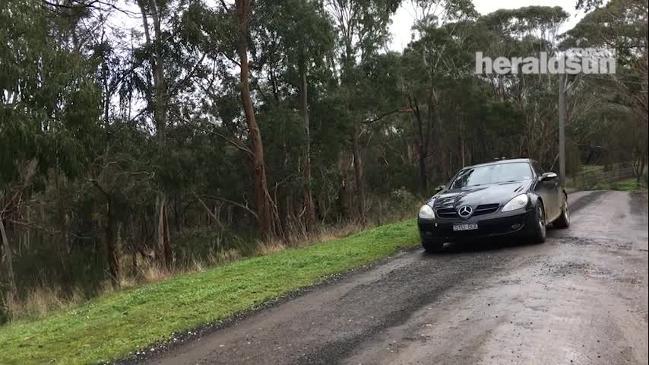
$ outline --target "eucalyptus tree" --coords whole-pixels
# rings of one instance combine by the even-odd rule
[[[351,154],[354,173],[356,210],[356,215],[361,222],[365,222],[366,207],[365,209],[366,193],[363,178],[362,153],[359,139],[361,132],[362,111],[356,106],[355,96],[362,96],[357,94],[357,84],[363,76],[355,70],[355,66],[375,54],[385,46],[389,38],[388,28],[391,15],[395,13],[401,2],[400,0],[327,0],[327,8],[333,16],[335,27],[339,35],[337,45],[339,59],[341,92],[348,111],[346,118],[350,125],[351,143]],[[346,186],[344,176],[341,186]]]
[[[252,21],[255,10],[255,2],[248,0],[236,0],[233,5],[222,2],[211,8],[199,3],[192,4],[186,20],[192,22],[192,40],[213,64],[203,67],[204,79],[198,81],[200,89],[212,99],[202,106],[212,115],[214,121],[226,130],[230,129],[234,137],[218,132],[219,136],[243,153],[249,159],[254,191],[255,214],[260,234],[264,240],[280,235],[281,229],[279,218],[276,212],[276,204],[268,189],[268,175],[266,167],[264,144],[256,114],[253,95],[251,88],[251,64],[248,55],[254,45],[251,38]],[[237,88],[246,128],[237,125],[241,114],[230,101]],[[234,68],[238,69],[238,77],[229,72]]]
[[[634,155],[636,176],[638,181],[643,174],[647,160],[647,127],[648,123],[647,110],[649,106],[648,89],[648,42],[647,14],[649,7],[646,0],[612,0],[604,5],[596,1],[579,2],[578,6],[582,6],[587,9],[592,9],[575,27],[568,32],[563,43],[563,47],[589,47],[613,50],[617,65],[615,72],[609,75],[584,75],[586,82],[605,88],[608,92],[603,95],[602,99],[619,113],[626,113],[630,114],[634,129],[640,132],[635,134],[630,149]],[[620,120],[624,121],[626,116],[620,115]]]
[[[441,146],[445,139],[443,135],[445,129],[442,125],[440,105],[443,89],[449,87],[448,82],[470,77],[468,64],[470,60],[469,49],[475,52],[475,47],[469,47],[468,38],[474,27],[473,22],[478,15],[472,3],[463,0],[449,1],[421,1],[413,0],[412,4],[418,15],[413,29],[418,35],[418,39],[412,41],[404,52],[403,60],[405,77],[402,84],[404,100],[412,116],[414,140],[416,150],[419,176],[419,191],[426,194],[430,175],[434,167],[427,163],[435,151],[437,159],[447,160],[446,152],[449,146]],[[439,175],[447,175],[439,171],[435,171]]]
[[[316,214],[313,193],[313,182],[311,160],[311,133],[309,105],[309,82],[320,83],[329,72],[327,60],[331,60],[335,36],[329,16],[320,1],[289,0],[279,3],[272,1],[258,1],[253,32],[256,42],[254,57],[256,68],[261,71],[256,81],[261,89],[266,84],[272,97],[263,99],[266,110],[285,110],[283,118],[291,118],[292,109],[279,106],[280,104],[295,105],[301,112],[303,136],[302,141],[303,149],[301,160],[302,192],[302,207],[306,231],[315,228]],[[279,120],[271,120],[270,123],[283,123]],[[289,207],[285,207],[286,212],[290,211]]]
[[[80,41],[73,30],[74,23],[83,15],[82,9],[71,8],[66,10],[63,18],[52,17],[51,13],[59,10],[47,4],[36,4],[31,1],[13,0],[0,3],[0,235],[3,259],[7,273],[10,299],[17,293],[13,274],[11,237],[17,237],[18,227],[32,226],[26,216],[25,208],[32,194],[45,190],[49,179],[59,182],[81,175],[94,154],[93,147],[97,140],[100,93],[92,73],[94,65],[90,58],[79,51]],[[65,219],[67,211],[62,209],[63,215],[47,217],[48,223],[64,230],[66,225]]]
[[[188,23],[186,15],[191,9],[191,5],[183,1],[161,0],[137,0],[142,24],[141,33],[144,37],[131,53],[133,66],[129,73],[123,77],[121,95],[127,95],[133,91],[128,88],[133,88],[143,96],[146,105],[135,117],[144,128],[152,126],[157,152],[151,162],[159,188],[156,200],[157,229],[156,234],[157,245],[156,254],[161,264],[169,269],[173,260],[169,222],[169,188],[173,185],[176,178],[168,167],[172,165],[173,155],[168,147],[170,129],[184,121],[183,105],[190,94],[195,93],[196,89],[192,82],[198,75],[207,56],[196,43],[187,38],[191,33],[187,28],[194,26]],[[202,6],[199,2],[194,5]]]
[[[647,24],[649,7],[646,0],[612,0],[605,5],[597,7],[589,13],[572,29],[567,34],[563,46],[605,48],[615,51],[617,62],[616,73],[609,75],[612,84],[624,98],[624,102],[638,119],[647,123],[647,80],[647,50],[649,45]]]
[[[191,80],[196,94],[203,96],[190,101],[191,107],[187,117],[194,120],[201,120],[202,129],[227,143],[243,155],[238,157],[247,160],[252,181],[255,210],[248,210],[246,202],[238,202],[219,196],[212,197],[233,203],[240,207],[246,207],[247,212],[252,213],[257,222],[258,230],[264,240],[281,235],[281,228],[274,200],[268,189],[268,174],[266,166],[264,144],[254,105],[255,99],[251,85],[253,66],[247,55],[254,49],[254,42],[250,34],[256,5],[251,1],[237,1],[233,4],[219,3],[212,7],[206,5],[201,2],[192,2],[183,17],[183,42],[195,45],[197,51],[204,55],[196,68],[196,77]],[[239,192],[245,197],[245,192]]]
[[[273,215],[273,202],[268,189],[266,167],[264,157],[264,148],[260,131],[257,121],[250,89],[250,67],[248,58],[250,29],[250,21],[253,4],[252,0],[235,0],[237,24],[237,52],[239,60],[240,76],[240,90],[242,103],[248,130],[248,136],[251,146],[252,170],[254,177],[255,200],[258,220],[261,235],[265,240],[279,234],[279,223],[277,217]]]
[[[520,118],[517,122],[520,127],[516,140],[511,141],[513,147],[507,154],[525,155],[537,159],[550,168],[556,158],[557,143],[549,142],[557,140],[556,116],[557,112],[556,103],[559,78],[551,74],[528,75],[517,72],[504,75],[496,74],[481,76],[488,82],[494,93],[503,102],[512,105]],[[550,57],[558,52],[558,29],[570,16],[560,7],[529,6],[517,9],[502,9],[482,17],[478,21],[490,37],[489,46],[483,52],[493,57],[539,57],[541,51]]]
[[[168,78],[166,74],[165,43],[169,33],[163,27],[164,20],[173,14],[168,1],[148,0],[136,0],[141,13],[142,29],[144,34],[143,53],[147,63],[143,70],[143,90],[147,104],[147,111],[151,113],[157,140],[159,158],[165,154],[166,134],[169,104],[168,85]],[[168,224],[167,197],[162,188],[156,199],[158,220],[157,229],[157,256],[161,264],[168,268],[171,264],[172,254]]]

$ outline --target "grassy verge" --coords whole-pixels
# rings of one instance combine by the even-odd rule
[[[635,178],[631,178],[622,180],[608,183],[602,183],[597,185],[596,188],[600,190],[606,190],[627,191],[643,191],[647,190],[647,186],[642,182],[638,184]]]
[[[203,272],[180,276],[166,281],[99,297],[83,305],[33,321],[17,321],[0,328],[0,364],[55,363],[92,363],[117,359],[125,356],[130,352],[155,342],[167,340],[172,333],[224,319],[300,288],[315,284],[334,274],[367,264],[390,255],[403,248],[417,245],[418,239],[414,221],[410,220],[364,231],[345,238],[322,242],[308,247],[284,250],[270,255],[238,261]]]
[[[613,190],[626,191],[639,191],[646,190],[647,186],[641,181],[639,185],[635,178],[627,179],[610,184]]]

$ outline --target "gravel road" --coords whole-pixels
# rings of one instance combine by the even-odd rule
[[[569,230],[549,230],[546,244],[533,245],[516,242],[482,242],[449,246],[444,254],[428,255],[420,249],[400,254],[368,270],[348,275],[342,279],[250,316],[227,327],[175,348],[148,362],[158,364],[517,364],[647,364],[648,333],[647,300],[648,259],[647,194],[618,192],[579,192],[571,195],[572,225]]]

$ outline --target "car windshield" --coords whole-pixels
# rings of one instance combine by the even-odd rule
[[[531,179],[533,175],[529,164],[524,161],[519,163],[509,163],[497,164],[468,168],[460,171],[452,183],[450,188],[454,189],[472,186],[493,184],[526,180]]]

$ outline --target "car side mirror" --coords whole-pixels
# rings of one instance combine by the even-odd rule
[[[540,182],[550,181],[558,178],[558,176],[556,173],[552,172],[545,172],[547,173],[543,173],[539,179]]]
[[[446,186],[442,184],[442,185],[437,186],[435,189],[435,193],[439,192],[446,189]]]

